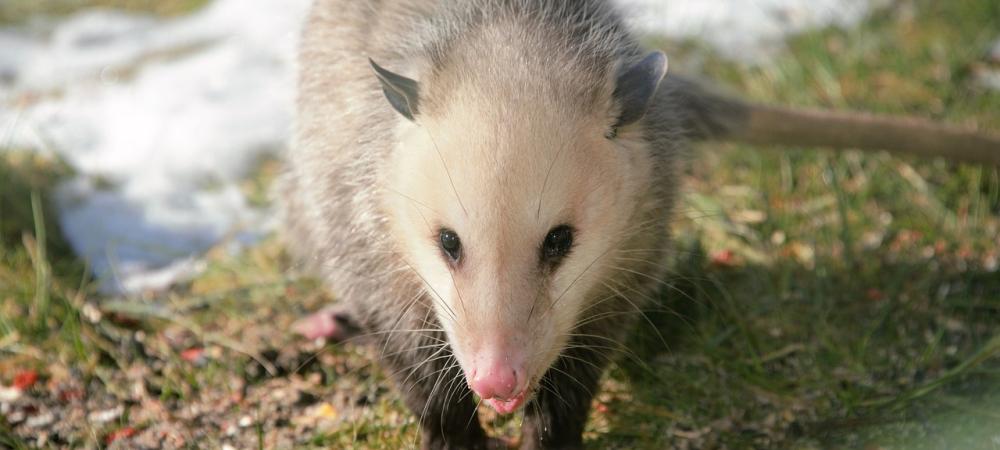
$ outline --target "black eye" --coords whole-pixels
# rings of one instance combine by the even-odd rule
[[[541,251],[541,260],[545,263],[553,263],[557,262],[567,255],[572,248],[573,240],[573,228],[567,225],[560,225],[549,231],[543,243]]]
[[[439,233],[439,239],[442,250],[444,251],[453,262],[457,262],[461,255],[461,242],[458,236],[454,231],[447,229],[442,229]]]

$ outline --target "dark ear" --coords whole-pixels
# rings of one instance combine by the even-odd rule
[[[374,70],[376,76],[380,82],[384,93],[387,99],[393,108],[408,119],[414,121],[414,116],[418,114],[419,92],[419,85],[417,81],[405,77],[386,70],[369,58],[369,62]]]
[[[647,110],[650,102],[667,70],[667,58],[665,54],[659,51],[654,51],[645,57],[638,63],[628,68],[618,77],[613,97],[620,107],[620,115],[612,130],[613,135],[618,128],[633,123],[643,117]]]

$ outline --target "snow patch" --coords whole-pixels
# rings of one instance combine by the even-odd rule
[[[784,37],[811,29],[828,26],[851,27],[868,16],[874,0],[629,0],[615,0],[622,6],[630,20],[639,30],[676,39],[692,39],[702,41],[710,45],[722,55],[735,60],[751,63],[767,59],[782,46]]]
[[[35,149],[59,155],[80,175],[56,189],[61,227],[76,252],[90,262],[106,293],[129,293],[166,287],[173,281],[198,271],[197,255],[228,236],[247,243],[273,226],[270,215],[251,207],[237,185],[263,157],[283,149],[291,126],[293,90],[292,58],[296,34],[309,1],[302,0],[219,0],[200,12],[179,20],[165,21],[111,11],[93,11],[74,16],[57,26],[43,43],[10,33],[0,34],[0,44],[11,43],[0,62],[0,74],[6,74],[7,94],[0,98],[0,138],[6,147]]]

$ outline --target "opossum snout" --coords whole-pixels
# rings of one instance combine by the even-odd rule
[[[485,400],[499,412],[505,414],[512,412],[520,406],[524,399],[527,382],[524,360],[516,355],[504,352],[485,352],[473,356],[473,362],[466,375],[469,386],[478,395]]]
[[[474,367],[469,374],[469,383],[472,389],[481,397],[485,399],[497,398],[502,399],[509,399],[514,397],[519,391],[520,379],[523,379],[523,368],[512,367],[504,364],[493,364],[482,368]]]

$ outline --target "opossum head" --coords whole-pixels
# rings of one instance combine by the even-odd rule
[[[447,336],[453,354],[464,371],[469,387],[501,414],[513,412],[530,397],[593,304],[602,300],[594,295],[610,270],[604,260],[634,228],[634,214],[650,183],[650,157],[639,122],[666,68],[665,56],[655,52],[644,59],[616,71],[595,86],[561,86],[535,74],[502,76],[462,73],[460,81],[440,74],[421,83],[373,65],[391,107],[401,114],[396,146],[383,176],[383,201],[394,245],[427,291],[425,298]]]

